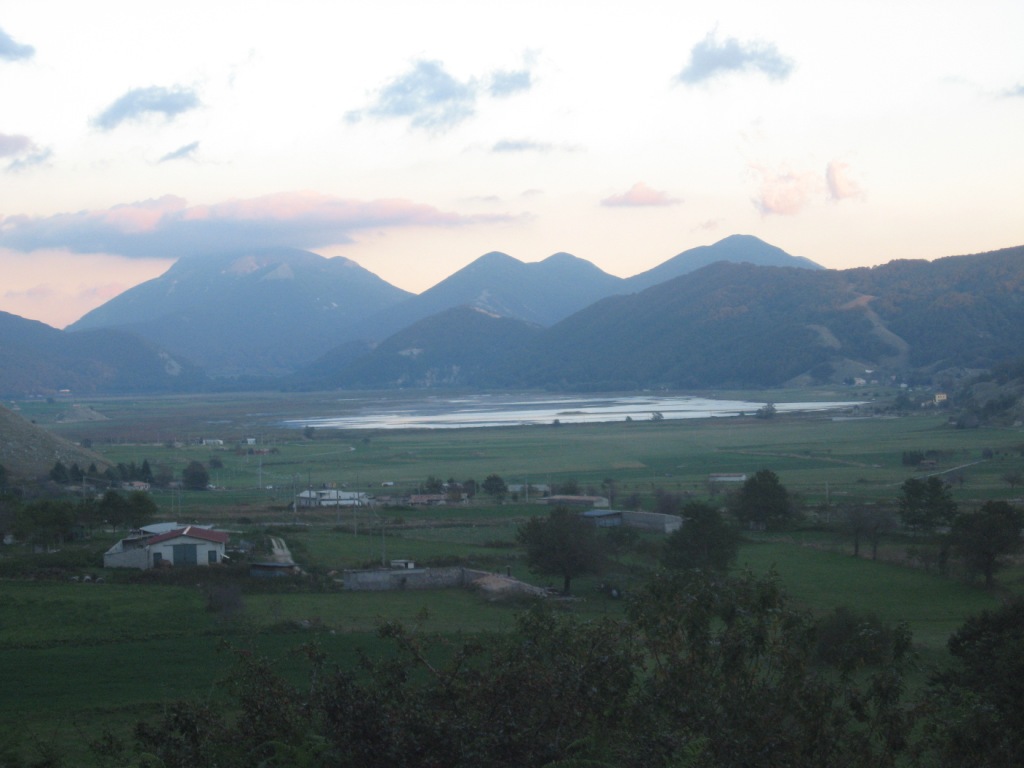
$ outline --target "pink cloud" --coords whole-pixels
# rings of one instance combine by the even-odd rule
[[[830,161],[826,168],[826,183],[830,199],[837,202],[845,199],[862,198],[864,194],[862,189],[849,175],[849,164],[838,161]]]
[[[795,215],[800,212],[810,203],[812,196],[820,191],[821,183],[816,174],[786,170],[774,171],[756,165],[751,167],[760,177],[760,189],[754,204],[762,214]]]
[[[90,212],[87,215],[97,222],[127,233],[141,233],[155,231],[165,218],[186,210],[186,201],[182,198],[170,195],[166,195],[162,197],[130,204],[120,204],[104,211]]]
[[[427,226],[448,227],[510,221],[510,215],[464,215],[401,199],[386,199],[367,201],[338,198],[313,192],[291,192],[189,207],[184,199],[170,195],[96,211],[83,211],[44,217],[12,216],[0,220],[0,246],[23,252],[45,249],[64,249],[76,253],[110,253],[135,258],[174,258],[195,253],[270,247],[313,248],[353,242],[353,235],[360,231]]]
[[[667,192],[655,190],[642,182],[637,182],[625,193],[618,195],[613,195],[602,200],[600,205],[607,206],[634,206],[638,207],[651,206],[665,206],[679,204],[679,200],[670,197]]]

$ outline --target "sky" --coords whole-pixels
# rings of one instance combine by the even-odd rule
[[[623,278],[650,269],[686,249],[747,233],[833,269],[982,252],[1024,243],[1024,3],[1019,0],[841,1],[519,0],[237,1],[0,0],[0,310],[61,327],[140,282],[159,276],[179,257],[266,246],[286,246],[347,258],[403,289],[419,293],[491,250],[531,263],[565,250]]]

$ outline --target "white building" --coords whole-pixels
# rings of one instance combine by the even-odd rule
[[[369,502],[366,493],[358,492],[343,491],[332,489],[314,489],[304,491],[298,494],[297,501],[299,507],[357,507],[364,506]]]
[[[104,554],[104,567],[114,568],[118,567],[144,569],[172,566],[178,567],[205,566],[221,563],[224,558],[225,546],[229,538],[227,533],[196,526],[188,526],[156,535],[141,534],[122,539]]]

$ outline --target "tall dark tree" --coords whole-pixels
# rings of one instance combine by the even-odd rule
[[[755,529],[770,529],[784,527],[793,517],[792,503],[788,492],[774,472],[768,469],[762,469],[746,480],[732,500],[732,509],[737,519]]]
[[[499,501],[504,498],[508,490],[506,482],[498,474],[492,474],[487,476],[481,485],[483,492]]]
[[[909,479],[902,484],[898,498],[899,514],[904,525],[913,530],[925,533],[933,533],[937,527],[950,524],[957,513],[957,507],[949,487],[942,479],[936,476],[932,476],[924,480],[915,478]]]
[[[114,528],[128,525],[131,513],[127,500],[120,492],[113,490],[107,490],[103,495],[98,505],[97,513],[101,519]]]
[[[518,530],[518,541],[525,549],[528,563],[532,571],[543,574],[560,576],[563,580],[563,594],[570,594],[572,578],[591,573],[599,573],[603,565],[604,556],[593,526],[576,513],[563,507],[559,507],[552,510],[546,518],[541,516],[533,517]]]
[[[970,574],[983,576],[987,587],[992,588],[995,574],[1005,566],[1007,557],[1021,550],[1021,514],[1005,501],[987,501],[978,512],[962,514],[955,519],[950,535],[953,551],[960,556]]]
[[[733,525],[726,521],[717,509],[707,503],[691,502],[682,507],[683,525],[666,539],[661,558],[662,565],[671,569],[696,569],[726,572],[737,556],[740,537],[739,532]]]
[[[185,488],[192,490],[205,490],[209,484],[209,473],[205,466],[200,462],[193,460],[182,470],[182,481]]]
[[[69,476],[67,467],[62,462],[58,460],[50,471],[49,474],[50,479],[59,484],[67,484],[69,481]]]
[[[127,509],[126,521],[131,529],[139,528],[152,521],[156,514],[158,509],[157,505],[151,495],[144,491],[133,491],[128,494],[126,501]]]

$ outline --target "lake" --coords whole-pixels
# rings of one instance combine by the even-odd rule
[[[365,397],[338,399],[338,415],[306,419],[292,419],[284,422],[285,426],[300,429],[306,427],[340,429],[448,429],[562,423],[566,424],[653,419],[657,413],[665,419],[724,417],[752,414],[765,405],[764,401],[723,400],[692,396],[643,394],[606,396],[562,395],[557,396],[483,394],[446,397],[436,396],[420,396],[407,399]],[[862,401],[802,402],[776,403],[775,408],[779,413],[843,410],[862,405]]]

